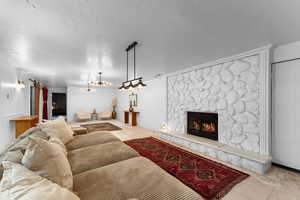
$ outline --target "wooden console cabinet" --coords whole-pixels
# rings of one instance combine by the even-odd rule
[[[23,133],[30,128],[35,126],[38,122],[38,116],[36,115],[34,116],[24,116],[16,118],[17,119],[10,120],[11,122],[15,122],[15,137],[17,138]]]
[[[132,112],[128,111],[124,111],[124,123],[129,124],[129,122],[131,126],[137,126],[137,114],[140,112],[134,112],[134,111]],[[130,118],[131,115],[131,120]]]

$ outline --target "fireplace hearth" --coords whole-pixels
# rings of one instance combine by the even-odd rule
[[[193,135],[203,137],[214,140],[218,140],[218,115],[217,113],[199,112],[187,112],[187,133]]]

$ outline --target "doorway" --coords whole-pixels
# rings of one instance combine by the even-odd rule
[[[66,94],[64,93],[52,93],[52,117],[55,118],[59,116],[66,116]]]

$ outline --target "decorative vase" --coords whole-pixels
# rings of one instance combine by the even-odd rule
[[[133,112],[134,110],[132,105],[132,101],[130,101],[129,112]]]
[[[133,112],[134,111],[133,107],[130,107],[129,110],[129,112]]]

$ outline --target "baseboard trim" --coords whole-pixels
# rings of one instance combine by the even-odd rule
[[[300,170],[293,168],[280,164],[272,162],[272,165],[285,169],[293,172],[300,173]]]

